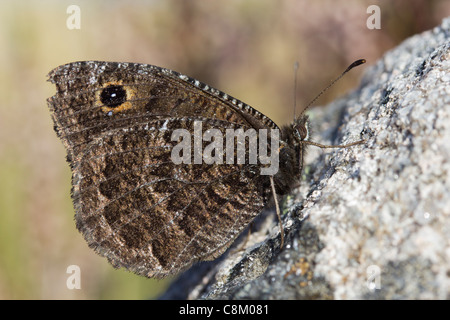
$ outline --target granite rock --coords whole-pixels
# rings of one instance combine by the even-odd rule
[[[450,299],[450,18],[446,18],[440,26],[406,40],[367,69],[358,89],[324,108],[311,110],[312,126],[316,125],[314,140],[322,143],[337,144],[366,139],[366,144],[350,148],[318,150],[311,146],[303,181],[292,195],[283,199],[283,223],[286,237],[284,247],[280,248],[279,228],[273,207],[269,207],[255,222],[249,235],[244,234],[228,252],[216,261],[198,264],[179,277],[160,299]]]

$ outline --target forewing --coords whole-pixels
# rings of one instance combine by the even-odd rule
[[[157,119],[166,119],[186,117],[198,117],[222,120],[255,128],[278,128],[270,119],[244,103],[197,80],[167,69],[145,64],[91,61],[83,61],[66,64],[56,68],[49,73],[49,80],[57,86],[57,94],[48,100],[57,133],[62,140],[68,151],[69,157],[76,156],[81,153],[89,142],[111,130],[130,127],[136,124],[148,122]],[[110,93],[116,94],[115,98],[107,99]],[[114,88],[118,91],[109,92]]]

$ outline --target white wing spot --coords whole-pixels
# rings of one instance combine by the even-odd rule
[[[167,130],[167,128],[168,120],[166,120],[163,124],[161,128],[159,129],[162,130]]]

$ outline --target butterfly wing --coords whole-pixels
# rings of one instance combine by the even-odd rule
[[[235,99],[192,79],[169,70],[147,65],[97,62],[78,62],[59,67],[50,73],[50,80],[57,85],[57,94],[48,100],[56,131],[66,147],[73,174],[73,197],[77,226],[90,246],[117,267],[124,267],[136,273],[150,277],[161,277],[181,271],[197,261],[211,259],[224,251],[266,204],[269,190],[268,176],[261,176],[258,165],[218,164],[175,164],[171,158],[172,149],[177,142],[170,139],[174,130],[183,129],[190,133],[194,133],[194,121],[202,121],[204,131],[214,128],[226,135],[226,129],[277,128],[273,122],[252,108]]]
[[[279,129],[274,122],[265,116],[246,104],[197,80],[167,69],[145,64],[90,61],[83,61],[63,65],[49,72],[49,80],[57,86],[57,94],[48,100],[56,131],[69,152],[81,153],[87,143],[112,129],[125,128],[138,123],[143,123],[156,119],[170,119],[176,117],[198,117],[222,120],[251,127],[256,129],[265,128]]]
[[[183,128],[189,131],[194,130],[194,121],[184,118],[167,120],[159,120],[125,129],[111,130],[100,139],[93,141],[73,167],[73,195],[76,211],[77,226],[91,247],[104,256],[116,267],[125,267],[139,274],[151,277],[161,277],[184,269],[197,261],[207,259],[230,244],[261,210],[266,202],[264,181],[255,165],[199,164],[174,164],[171,158],[172,149],[177,142],[170,139],[170,134],[176,129]],[[235,127],[229,123],[204,121],[204,129],[220,127],[225,135],[225,129]]]

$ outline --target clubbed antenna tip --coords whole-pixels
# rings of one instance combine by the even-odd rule
[[[349,71],[355,67],[356,67],[367,62],[366,61],[365,59],[360,59],[355,61],[343,72],[345,73]]]
[[[339,80],[349,71],[354,68],[360,65],[365,63],[367,61],[364,59],[360,59],[355,61],[347,67],[347,69],[338,77],[333,81],[315,97],[304,109],[303,108],[302,115],[320,96],[332,86]]]

